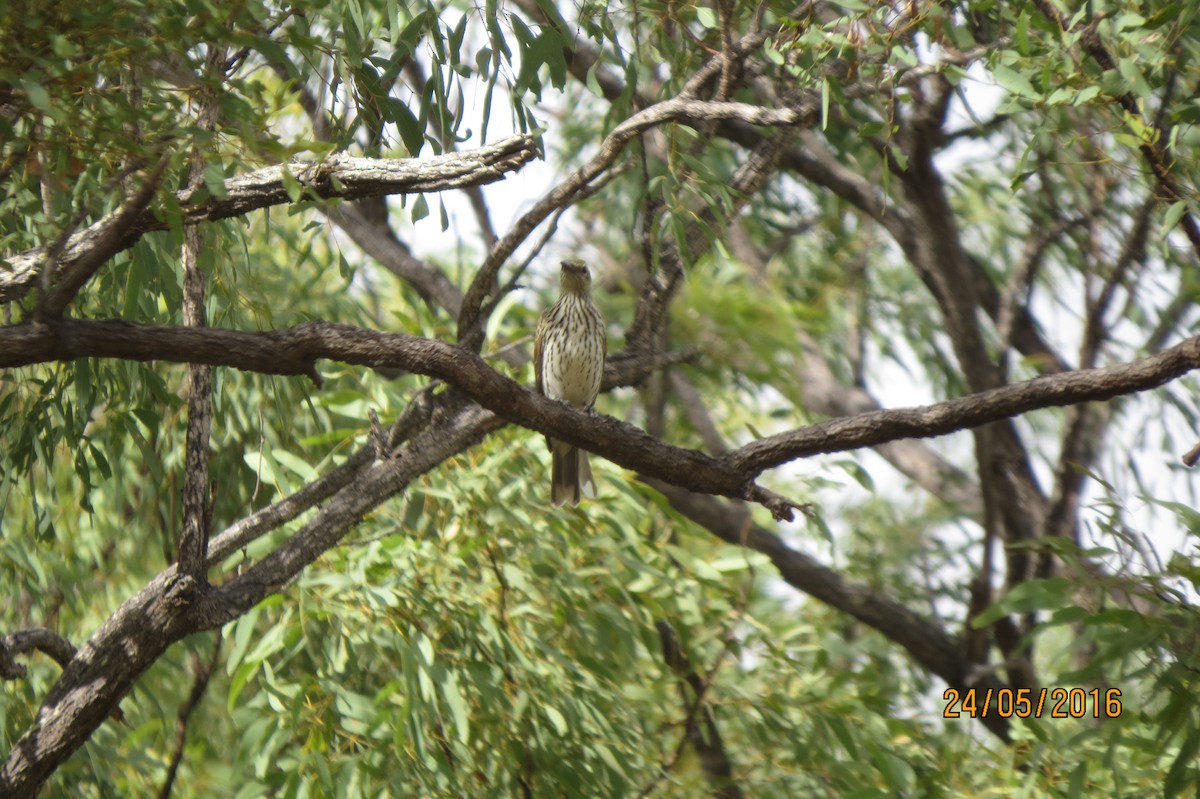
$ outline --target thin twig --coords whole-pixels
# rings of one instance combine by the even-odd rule
[[[219,630],[215,635],[211,654],[207,663],[202,663],[197,653],[192,654],[193,685],[187,698],[178,710],[176,726],[176,741],[166,777],[158,795],[158,799],[169,799],[183,756],[189,721],[204,695],[219,658],[223,639]]]

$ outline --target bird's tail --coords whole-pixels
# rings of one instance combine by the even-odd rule
[[[551,497],[553,505],[557,506],[568,503],[577,507],[583,495],[594,499],[596,495],[596,488],[587,453],[572,445],[559,441],[551,441],[552,463]]]

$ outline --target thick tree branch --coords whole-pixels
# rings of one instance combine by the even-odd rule
[[[64,320],[53,325],[29,323],[0,328],[0,368],[85,357],[199,362],[271,374],[316,375],[314,363],[319,357],[357,365],[393,367],[444,380],[507,420],[583,447],[625,467],[652,475],[671,475],[672,481],[691,490],[763,502],[778,516],[791,517],[790,504],[751,482],[760,472],[798,458],[865,447],[899,439],[939,436],[1044,408],[1102,400],[1155,388],[1200,367],[1200,337],[1191,338],[1154,356],[1126,364],[1045,376],[928,406],[878,411],[824,422],[761,439],[717,459],[656,441],[636,428],[608,417],[592,417],[540,396],[493,370],[479,355],[446,343],[398,333],[384,333],[330,323],[311,323],[265,334],[210,328],[201,330],[113,321]]]
[[[474,352],[442,342],[398,333],[384,333],[331,323],[308,323],[282,331],[255,333],[213,328],[196,329],[105,321],[65,320],[54,325],[27,323],[0,329],[0,341],[11,345],[0,352],[0,368],[54,360],[68,360],[80,357],[115,357],[134,360],[160,360],[226,366],[269,374],[307,375],[319,381],[314,361],[324,358],[362,366],[398,368],[444,380],[507,420],[578,445],[635,471],[685,478],[691,489],[763,503],[777,518],[790,519],[795,505],[700,452],[665,445],[638,429],[610,417],[594,417],[544,397],[498,373]]]
[[[374,446],[368,445],[360,448],[342,464],[289,496],[240,520],[213,538],[208,551],[209,568],[253,541],[291,521],[331,497],[356,480],[378,458]],[[618,354],[608,360],[602,388],[606,391],[635,383],[653,370],[694,357],[694,352],[685,351],[654,356]],[[433,390],[440,384],[434,384],[418,392],[393,425],[388,435],[388,447],[393,448],[410,439],[429,424],[435,413],[445,412],[435,401]],[[497,420],[496,428],[503,423]]]
[[[413,159],[371,159],[338,154],[325,159],[267,167],[226,181],[220,198],[185,191],[176,196],[184,225],[233,217],[266,207],[293,202],[290,190],[297,184],[304,188],[305,196],[323,199],[351,199],[392,194],[433,192],[495,182],[539,155],[533,137],[516,136],[491,146],[427,158]],[[113,220],[122,213],[117,211],[71,237],[59,259],[60,268],[69,268],[101,249],[111,255],[130,247],[147,232],[166,229],[170,223],[149,209],[115,229]],[[47,247],[39,247],[0,262],[0,303],[20,298],[30,289],[47,254]]]
[[[946,331],[965,382],[972,392],[983,392],[1003,386],[1007,376],[991,355],[982,320],[985,304],[981,284],[991,285],[991,281],[977,281],[962,238],[959,221],[950,203],[946,183],[935,162],[935,144],[940,138],[950,86],[944,79],[934,84],[934,94],[918,103],[903,137],[909,157],[907,168],[899,171],[914,226],[914,247],[906,254],[939,306]],[[1026,540],[1043,529],[1047,503],[1021,437],[1009,419],[1000,417],[992,424],[971,426],[986,517],[998,523],[1006,544]],[[1031,557],[1025,548],[1009,548],[1006,576],[1013,585],[1031,576]]]
[[[187,421],[182,498],[183,517],[178,546],[178,562],[181,573],[203,585],[207,583],[206,555],[211,527],[212,490],[209,484],[209,454],[212,417],[212,368],[206,364],[188,364]],[[184,325],[199,328],[207,327],[206,298],[206,278],[201,263],[206,236],[201,228],[193,225],[186,228],[180,258],[183,274],[182,313]],[[216,129],[219,106],[211,86],[207,85],[197,94],[198,128],[210,132]],[[188,190],[195,193],[203,184],[207,156],[197,148],[190,156]],[[214,80],[225,59],[225,48],[210,48],[206,56],[206,73]]]
[[[212,367],[206,364],[188,364],[187,423],[183,483],[183,521],[179,537],[178,556],[181,572],[202,583],[206,582],[206,554],[211,526],[212,490],[210,486],[208,465],[212,415]],[[184,271],[184,323],[198,328],[206,328],[206,315],[204,311],[205,279],[199,265],[202,236],[199,228],[193,227],[186,230],[182,256]]]

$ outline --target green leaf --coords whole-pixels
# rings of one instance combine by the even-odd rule
[[[222,164],[218,161],[210,161],[205,167],[203,173],[203,177],[206,187],[212,196],[218,198],[225,198],[227,194],[225,183],[225,172]]]
[[[450,672],[442,686],[443,694],[454,720],[458,741],[463,744],[468,744],[470,737],[470,716],[468,703],[462,692],[456,672]]]
[[[1041,93],[1036,90],[1027,76],[1002,65],[992,67],[992,74],[998,85],[1013,95],[1026,99],[1035,100],[1040,99]]]
[[[1200,752],[1200,727],[1191,730],[1173,761],[1167,773],[1163,786],[1163,793],[1164,799],[1172,799],[1183,794],[1185,789],[1192,789],[1193,795],[1198,781],[1197,766],[1197,757]]]
[[[424,131],[425,127],[424,122],[414,115],[408,105],[394,98],[389,98],[387,105],[393,122],[396,124],[407,153],[411,157],[418,157],[425,143]]]
[[[1119,33],[1130,29],[1142,27],[1146,25],[1146,19],[1139,14],[1132,12],[1127,12],[1119,15],[1112,23],[1114,32]]]
[[[449,31],[450,55],[450,61],[455,64],[461,62],[461,49],[464,35],[469,17],[467,14],[463,14],[455,28]]]
[[[44,112],[50,112],[52,109],[50,95],[42,85],[35,80],[29,79],[22,82],[21,86],[24,90],[29,103],[35,108]]]
[[[1006,615],[1032,612],[1038,610],[1050,610],[1060,608],[1069,601],[1072,588],[1070,581],[1065,578],[1054,578],[1029,580],[1016,586],[997,602],[970,622],[973,628],[978,629],[988,626]]]
[[[556,733],[560,736],[565,736],[569,731],[569,727],[565,718],[557,708],[548,705],[542,708],[543,713],[554,727]]]
[[[1094,85],[1086,87],[1075,94],[1073,101],[1073,105],[1078,106],[1084,105],[1097,97],[1101,91],[1100,87]]]
[[[428,216],[429,212],[428,204],[424,194],[420,194],[414,202],[411,211],[411,221],[415,223]]]
[[[604,93],[596,77],[596,73],[600,65],[600,62],[596,62],[589,67],[585,76],[585,86],[594,96],[603,99]]]
[[[1163,217],[1162,225],[1164,230],[1171,230],[1176,227],[1188,209],[1188,205],[1186,201],[1181,200],[1173,203],[1169,206]]]

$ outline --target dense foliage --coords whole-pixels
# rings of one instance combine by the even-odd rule
[[[628,470],[593,456],[601,497],[576,509],[550,509],[544,429],[476,420],[472,386],[345,358],[317,361],[318,380],[213,364],[205,492],[212,538],[340,468],[357,470],[341,492],[368,491],[371,448],[398,463],[446,445],[449,455],[375,498],[306,562],[271,560],[323,520],[316,500],[246,539],[207,570],[213,586],[228,586],[265,563],[279,579],[245,608],[171,630],[125,697],[110,718],[72,720],[86,739],[45,783],[50,796],[894,796],[1175,796],[1200,792],[1196,587],[1200,582],[1194,479],[1178,462],[1197,437],[1196,344],[1135,374],[1115,368],[1180,344],[1198,319],[1200,43],[1195,4],[1149,0],[788,3],[407,3],[395,0],[9,4],[0,22],[0,360],[70,318],[188,326],[184,259],[197,254],[207,326],[263,333],[318,319],[462,344],[512,380],[531,385],[530,338],[564,256],[590,261],[614,356],[643,364],[597,407],[665,442],[717,455],[833,417],[876,430],[869,447],[840,440],[762,462],[764,489],[809,507],[790,524],[738,500],[690,493],[692,474]],[[0,751],[9,756],[0,789],[38,790],[17,773],[42,702],[74,674],[12,636],[32,627],[122,650],[101,625],[176,561],[187,515],[188,419],[197,384],[179,357],[63,357],[55,348],[0,372],[0,595]],[[300,168],[346,153],[381,159],[428,158],[493,144],[515,133],[535,136],[546,156],[485,187],[399,194],[387,187],[323,200]],[[940,426],[858,414],[967,397],[1035,378],[1047,387],[1017,420]],[[195,211],[227,198],[234,178],[283,162],[287,203],[215,219]],[[1046,701],[1030,719],[994,710],[987,725],[965,703],[984,694]],[[125,208],[118,247],[70,238]],[[91,248],[104,252],[75,295],[62,288]],[[1103,366],[1091,394],[1052,381]]]

